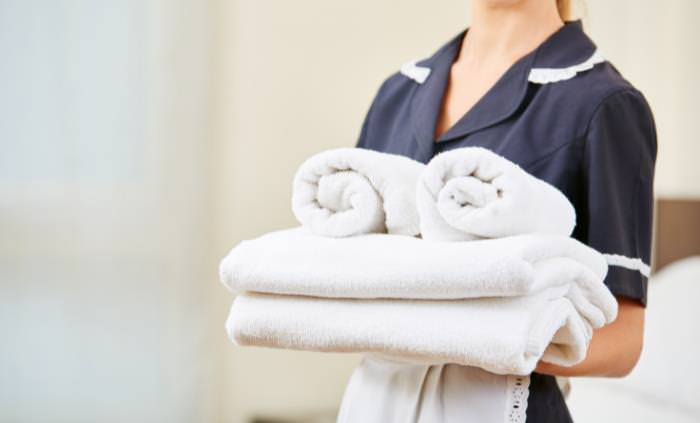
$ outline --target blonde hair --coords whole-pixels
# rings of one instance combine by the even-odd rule
[[[565,21],[572,19],[572,4],[571,0],[556,0],[557,9],[562,20]]]

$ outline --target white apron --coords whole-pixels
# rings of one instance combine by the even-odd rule
[[[467,367],[455,364],[414,364],[376,355],[366,355],[352,374],[344,395],[336,423],[525,423],[529,383],[529,376],[496,375],[475,367]]]

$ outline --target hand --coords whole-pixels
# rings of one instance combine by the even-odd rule
[[[616,320],[612,323],[594,331],[588,350],[587,356],[582,362],[570,367],[559,366],[540,361],[535,370],[539,373],[560,376],[586,376],[623,377],[630,373],[637,364],[642,350],[645,309],[639,302],[621,297],[617,297],[619,306]]]

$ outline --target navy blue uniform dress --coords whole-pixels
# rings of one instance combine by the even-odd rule
[[[655,123],[649,105],[641,93],[619,74],[616,68],[603,58],[592,41],[583,31],[581,20],[567,22],[534,50],[517,60],[470,110],[436,140],[434,134],[451,67],[456,59],[468,27],[460,32],[426,59],[405,64],[382,83],[368,110],[360,132],[357,147],[407,156],[424,163],[440,152],[462,147],[477,146],[487,148],[518,164],[526,171],[556,186],[569,198],[577,211],[577,222],[573,236],[604,254],[610,266],[605,282],[614,295],[635,300],[646,306],[649,270],[653,200],[653,178],[657,147]],[[531,377],[527,414],[527,422],[570,422],[571,417],[554,377],[534,373]]]

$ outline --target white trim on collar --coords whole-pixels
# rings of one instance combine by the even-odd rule
[[[532,68],[529,73],[528,80],[533,83],[542,84],[554,83],[570,79],[577,75],[578,73],[592,69],[595,65],[605,61],[605,59],[597,48],[592,55],[582,63],[563,68]],[[430,68],[416,65],[416,61],[410,61],[402,65],[400,69],[401,74],[415,81],[420,84],[423,84],[431,72]]]
[[[415,81],[420,84],[424,83],[431,71],[431,69],[427,67],[417,66],[416,61],[412,61],[406,63],[402,65],[400,69],[400,73],[409,78]]]
[[[589,70],[593,68],[597,64],[604,62],[605,60],[598,50],[596,49],[592,55],[585,61],[575,65],[563,68],[532,68],[529,73],[528,80],[534,83],[541,84],[554,83],[573,78],[577,73]]]

